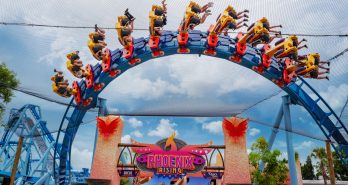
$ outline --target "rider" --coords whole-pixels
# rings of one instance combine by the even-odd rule
[[[105,41],[105,31],[97,27],[97,24],[95,27],[95,32],[90,33],[89,36],[88,46],[94,57],[98,60],[102,60],[105,54],[104,50],[103,50],[106,46],[107,45]]]
[[[316,68],[310,72],[304,75],[303,77],[307,78],[320,79],[325,79],[329,80],[329,76],[319,76],[325,74],[329,73],[327,71],[323,72],[319,71],[319,67],[317,65]]]
[[[237,23],[236,20],[237,20],[244,17],[244,18],[248,18],[248,14],[244,14],[248,12],[248,10],[245,10],[242,12],[237,13],[232,6],[228,6],[224,11],[223,13],[219,15],[216,25],[212,28],[211,33],[219,35],[220,33],[224,32],[224,35],[228,35],[228,30],[231,29],[238,29],[242,27],[243,26],[247,26],[244,22],[248,21],[248,19],[244,19],[241,21]]]
[[[330,68],[328,67],[323,66],[326,65],[330,66],[330,62],[324,61],[320,61],[320,54],[316,53],[312,53],[305,56],[299,56],[299,60],[300,58],[301,60],[298,64],[298,68],[295,72],[299,75],[303,75],[305,77],[309,77],[319,79],[324,79],[322,78],[328,79],[328,77],[326,76],[324,77],[319,75],[325,74],[330,72]],[[318,71],[321,69],[325,69],[325,71]]]
[[[245,42],[253,44],[255,46],[258,44],[264,44],[272,42],[272,40],[282,33],[279,31],[272,30],[273,28],[282,27],[281,25],[274,26],[270,26],[269,21],[268,22],[267,18],[263,17],[263,18],[250,25],[247,30],[248,31],[240,40],[240,42]],[[270,37],[269,32],[271,32],[275,33],[276,36],[274,37]]]
[[[267,50],[265,54],[269,57],[275,56],[277,58],[281,58],[288,57],[298,63],[300,63],[299,59],[298,58],[298,50],[299,50],[305,47],[306,49],[307,47],[306,45],[302,46],[298,46],[303,42],[307,40],[303,39],[302,41],[298,42],[298,39],[296,35],[293,35],[286,38],[281,39],[275,43],[275,47],[271,48],[272,49]]]
[[[181,32],[186,32],[194,29],[194,27],[200,24],[204,23],[204,22],[209,15],[211,15],[211,11],[207,9],[213,6],[213,2],[210,2],[202,7],[198,4],[195,2],[191,1],[187,8],[186,9],[185,15],[180,25],[179,30]],[[200,15],[203,11],[204,13],[202,17],[200,17]]]
[[[118,18],[118,22],[116,23],[116,27],[118,35],[119,40],[121,44],[125,47],[127,47],[131,45],[133,40],[131,34],[133,32],[134,26],[134,22],[135,18],[128,12],[128,9],[126,9],[125,13],[123,16],[119,16]]]
[[[55,68],[54,72],[56,73],[55,75],[51,77],[51,81],[53,81],[52,86],[53,91],[59,95],[65,97],[70,97],[72,94],[72,89],[69,87],[67,86],[69,85],[68,80],[64,80],[63,72],[61,71],[57,71]]]
[[[166,16],[167,10],[165,2],[165,0],[162,1],[162,6],[157,5],[153,5],[152,8],[152,9],[149,14],[150,22],[149,31],[150,29],[150,35],[153,36],[160,36],[161,34],[161,30],[164,25],[166,25],[167,20]]]
[[[66,61],[67,68],[75,77],[79,78],[83,78],[85,76],[85,72],[83,68],[82,70],[83,65],[82,61],[80,59],[79,54],[78,56],[79,52],[80,51],[77,51],[67,54],[67,59],[68,57],[67,63]]]

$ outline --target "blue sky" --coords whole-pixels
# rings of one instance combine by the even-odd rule
[[[162,110],[213,111],[226,111],[235,112],[252,104],[278,91],[277,87],[252,71],[231,63],[209,57],[190,55],[177,55],[159,59],[155,59],[130,70],[115,80],[99,96],[108,99],[108,107],[122,111]],[[69,101],[52,93],[50,78],[55,68],[64,70],[70,82],[75,78],[65,70],[65,55],[70,51],[79,50],[85,64],[96,62],[89,53],[86,45],[88,33],[92,30],[0,26],[0,62],[4,62],[10,69],[17,73],[23,87],[63,101]],[[1,1],[0,14],[0,21],[9,22],[23,22],[43,24],[90,26],[96,24],[113,28],[117,16],[122,14],[127,7],[136,18],[135,28],[148,28],[148,15],[151,5],[161,1],[141,1],[137,0],[119,1],[104,0],[95,2],[80,1],[38,1]],[[205,23],[196,28],[205,31],[224,8],[230,3],[238,10],[250,9],[250,23],[264,16],[273,24],[283,24],[282,33],[348,34],[348,19],[346,15],[347,1],[301,0],[278,1],[272,0],[254,1],[242,0],[240,1],[216,1],[212,13]],[[169,135],[174,131],[178,132],[178,137],[190,143],[205,143],[211,140],[216,144],[223,144],[223,136],[221,130],[221,118],[187,118],[165,117],[124,117],[125,125],[123,141],[133,138],[139,141],[153,143],[160,139]],[[332,62],[330,81],[308,80],[328,102],[336,112],[341,110],[348,93],[348,64],[345,56]],[[247,135],[248,148],[259,136],[269,137],[275,117],[281,103],[281,94],[245,112],[241,116],[264,122],[270,126],[261,125],[251,121]],[[86,124],[80,127],[72,149],[73,164],[76,168],[89,167],[91,159],[93,144],[92,138],[95,132],[95,113],[88,113],[85,119]],[[5,108],[18,108],[27,103],[40,105],[49,127],[52,131],[56,130],[65,109],[61,106],[16,92],[16,97]],[[300,52],[320,52],[323,59],[328,59],[348,47],[348,38],[327,37],[329,38],[307,38],[309,49]],[[291,108],[294,130],[324,139],[315,123],[307,112],[298,105]],[[172,30],[176,29],[182,17],[187,1],[183,0],[175,1],[168,0],[168,24],[165,29]],[[314,147],[324,146],[322,142],[295,134],[294,140],[295,150],[299,151],[302,162]],[[106,42],[112,50],[120,47],[114,30],[108,30]],[[285,133],[281,131],[278,135],[274,147],[283,151],[286,157]],[[134,37],[147,36],[149,32],[135,31]],[[202,4],[209,1],[197,1]]]

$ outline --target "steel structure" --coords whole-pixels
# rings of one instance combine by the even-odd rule
[[[98,106],[98,96],[106,86],[120,75],[132,67],[150,60],[154,58],[153,53],[148,44],[150,38],[139,38],[132,41],[134,45],[132,58],[140,59],[139,63],[134,64],[127,59],[123,57],[123,50],[117,49],[110,52],[110,65],[108,70],[102,70],[105,68],[100,63],[89,67],[92,74],[88,79],[75,82],[75,88],[79,89],[77,97],[78,101],[83,103],[77,105],[68,107],[63,117],[60,128],[68,128],[66,129],[60,129],[56,140],[63,143],[56,162],[57,166],[55,173],[56,177],[56,182],[60,184],[67,184],[71,160],[71,147],[76,134],[84,116],[89,109]],[[348,134],[348,130],[335,113],[322,97],[304,80],[300,76],[287,85],[281,87],[289,96],[292,103],[302,106],[308,111],[328,140],[332,141],[332,145],[335,150],[343,150],[345,154],[348,154],[348,139],[344,136]],[[217,45],[215,49],[216,52],[213,57],[224,59],[229,62],[233,62],[250,69],[260,66],[262,62],[260,49],[253,47],[247,43],[246,51],[240,62],[236,61],[231,58],[234,54],[236,50],[236,43],[235,39],[228,36],[219,35]],[[184,54],[189,54],[204,55],[208,45],[207,40],[208,34],[197,30],[189,32],[187,47],[190,51]],[[179,33],[167,31],[162,33],[158,49],[164,53],[158,57],[174,55],[178,53],[179,46],[177,37]],[[272,57],[270,67],[258,74],[275,83],[277,80],[282,79],[283,71],[283,66],[279,64],[276,58]],[[72,99],[70,105],[74,105]],[[73,111],[68,110],[73,109]]]
[[[19,136],[20,135],[24,136],[24,143],[20,158],[20,162],[17,171],[16,180],[16,184],[53,184],[53,157],[54,147],[56,144],[55,139],[46,126],[46,121],[42,120],[41,110],[39,106],[28,104],[19,109],[13,109],[10,111],[10,115],[0,142],[0,176],[9,177],[11,173],[12,166],[14,159]],[[85,180],[89,175],[89,169],[85,168],[80,171],[73,171],[72,176],[72,182],[79,183],[86,183]],[[59,152],[61,145],[57,143],[57,148],[56,152]],[[58,153],[57,157],[59,157]]]
[[[0,174],[3,176],[10,176],[10,173],[14,159],[18,138],[19,135],[24,136],[24,143],[20,158],[20,162],[17,171],[16,180],[16,184],[21,184],[25,182],[27,184],[49,184],[54,179],[52,178],[53,172],[53,157],[54,147],[56,143],[54,138],[47,128],[46,123],[42,118],[40,107],[35,105],[28,104],[19,109],[12,109],[10,112],[10,116],[5,128],[3,135],[0,142],[0,157],[2,160],[0,163]],[[56,152],[60,152],[60,145],[58,145]]]

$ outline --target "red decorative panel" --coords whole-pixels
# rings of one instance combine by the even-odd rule
[[[105,117],[97,117],[97,124],[99,131],[99,133],[105,137],[107,137],[114,133],[116,131],[117,127],[119,124],[121,120],[122,119],[118,116],[109,116]]]

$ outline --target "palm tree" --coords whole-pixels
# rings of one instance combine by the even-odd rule
[[[319,166],[321,173],[323,177],[324,183],[324,185],[327,185],[327,181],[328,177],[327,176],[325,167],[326,161],[327,155],[326,157],[326,152],[324,148],[317,148],[313,150],[311,156],[314,157],[314,158],[319,160]]]

